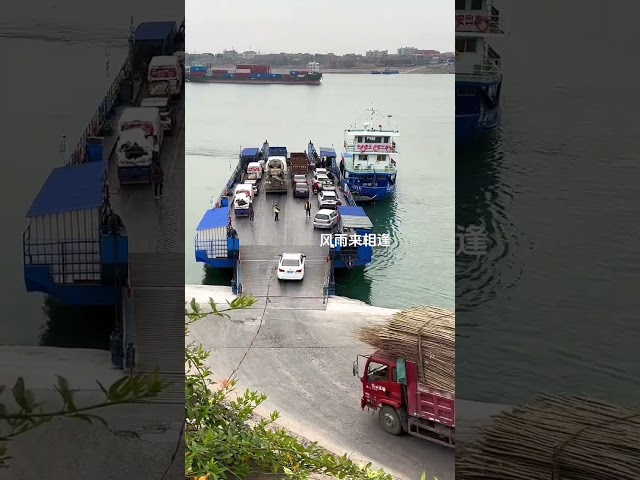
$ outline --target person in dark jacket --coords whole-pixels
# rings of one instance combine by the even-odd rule
[[[277,204],[275,204],[273,208],[274,216],[274,220],[277,221],[279,220],[279,216],[280,210]]]
[[[155,162],[152,167],[152,180],[154,191],[154,197],[157,199],[162,197],[163,193],[163,173],[162,168],[159,162]]]
[[[305,203],[304,208],[306,212],[306,218],[310,218],[311,214],[311,204],[309,200],[308,199]]]

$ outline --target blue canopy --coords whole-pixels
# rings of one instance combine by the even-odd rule
[[[336,153],[334,149],[330,147],[320,147],[320,149],[319,156],[324,157],[337,157]]]
[[[369,230],[373,229],[373,225],[362,207],[338,206],[338,212],[340,215],[343,227],[350,228],[365,229]]]
[[[259,150],[258,148],[244,148],[241,153],[241,156],[244,157],[254,157],[258,154]]]
[[[222,207],[208,210],[204,215],[199,224],[196,231],[201,231],[209,229],[224,227],[228,226],[229,223],[230,209],[229,207]]]
[[[101,207],[104,201],[104,191],[106,175],[106,162],[102,161],[59,167],[52,171],[34,200],[27,214],[28,218],[52,214]]]
[[[162,22],[147,22],[139,24],[135,31],[135,40],[137,41],[164,40],[174,33],[176,26],[176,22],[166,21]]]

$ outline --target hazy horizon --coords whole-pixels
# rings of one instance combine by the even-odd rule
[[[351,53],[363,54],[368,50],[387,50],[392,54],[402,47],[412,47],[450,52],[454,51],[455,40],[454,23],[454,2],[442,0],[399,0],[393,3],[371,0],[365,4],[349,4],[335,0],[316,2],[309,0],[274,0],[267,2],[256,0],[221,0],[214,3],[204,0],[189,0],[186,4],[186,51],[190,53],[216,53],[233,49],[239,52],[251,50],[265,54],[285,52],[292,53],[333,53],[340,55]],[[384,13],[374,16],[370,12],[377,10]]]

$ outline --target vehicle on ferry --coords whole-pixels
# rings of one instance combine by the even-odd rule
[[[356,202],[366,202],[382,200],[394,194],[396,190],[396,180],[397,170],[396,161],[397,151],[395,139],[401,134],[390,125],[391,116],[384,117],[377,108],[368,110],[369,118],[361,127],[353,125],[345,131],[344,150],[342,154],[340,170],[343,174],[343,179]]]
[[[299,253],[282,253],[279,258],[277,270],[277,277],[279,281],[284,280],[294,280],[301,281],[304,279],[305,267],[305,263],[306,255]]]
[[[320,209],[314,217],[313,224],[314,228],[323,229],[328,229],[332,228],[336,226],[338,222],[338,214],[337,210],[327,209]]]
[[[341,203],[335,191],[327,191],[323,190],[318,193],[318,204],[320,209],[334,209],[338,207]]]
[[[460,145],[472,143],[491,132],[499,125],[501,114],[500,102],[502,82],[501,57],[491,45],[490,40],[505,34],[500,13],[491,0],[455,0],[456,28],[455,57],[456,115],[456,144]]]

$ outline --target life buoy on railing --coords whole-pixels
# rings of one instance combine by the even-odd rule
[[[388,145],[385,147],[385,151],[388,153],[392,151],[392,147]]]
[[[478,17],[475,22],[477,29],[481,32],[486,32],[489,28],[489,19],[486,17]]]
[[[379,145],[375,145],[373,148],[374,153],[375,152],[378,152],[380,150],[380,146]]]

